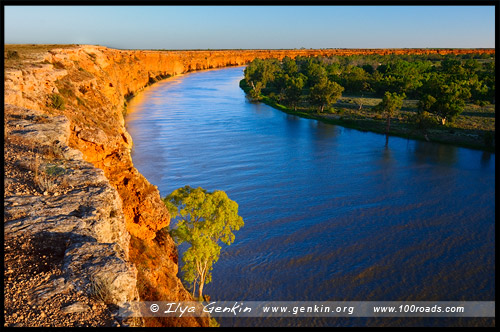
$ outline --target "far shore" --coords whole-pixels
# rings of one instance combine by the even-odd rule
[[[392,119],[389,133],[386,133],[386,127],[385,120],[377,119],[374,117],[365,116],[352,112],[347,114],[348,107],[339,103],[333,105],[336,113],[318,113],[317,111],[305,110],[295,110],[277,103],[270,98],[262,95],[260,101],[276,109],[291,115],[307,118],[362,131],[367,131],[391,136],[395,136],[410,139],[446,144],[489,152],[495,154],[495,146],[494,141],[492,146],[486,146],[484,138],[484,131],[480,130],[473,130],[454,127],[436,127],[423,131],[410,124],[400,121],[396,118]],[[248,96],[250,88],[243,78],[239,84]],[[370,108],[370,106],[365,106],[365,109]]]

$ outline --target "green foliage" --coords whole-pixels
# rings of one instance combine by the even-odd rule
[[[45,172],[49,175],[52,176],[57,176],[65,174],[67,170],[65,168],[55,165],[50,165],[45,168]]]
[[[341,76],[341,83],[345,86],[347,91],[353,92],[368,91],[370,90],[369,75],[364,69],[359,67],[353,66],[348,66],[343,72]]]
[[[261,82],[254,83],[252,80],[251,83],[252,87],[250,91],[250,95],[253,100],[260,100],[261,98],[261,92],[263,87],[263,83]]]
[[[327,73],[325,68],[321,64],[314,62],[312,58],[308,58],[306,61],[301,64],[300,70],[304,75],[307,79],[307,86],[312,87],[319,84],[327,79]]]
[[[65,101],[63,97],[60,95],[55,93],[49,96],[49,103],[48,105],[53,108],[60,110],[64,110],[65,108]]]
[[[433,96],[426,94],[420,99],[418,103],[418,107],[419,113],[428,112],[431,110],[432,106],[436,101],[436,100]]]
[[[456,117],[463,111],[465,104],[465,100],[471,97],[470,89],[464,84],[452,82],[449,84],[444,84],[440,86],[440,90],[435,101],[430,108],[431,112],[437,115],[441,118],[441,123],[444,125],[446,121],[453,122]]]
[[[447,55],[433,54],[411,55],[373,55],[333,56],[329,57],[315,56],[298,56],[293,59],[285,56],[281,62],[275,59],[255,59],[244,69],[248,95],[256,100],[273,103],[277,107],[287,107],[291,112],[312,113],[314,109],[322,112],[332,106],[344,91],[354,97],[358,118],[368,115],[363,113],[372,107],[363,98],[374,101],[378,98],[386,98],[373,110],[381,112],[370,118],[387,120],[387,131],[389,131],[391,118],[395,117],[402,107],[397,104],[406,98],[413,101],[407,103],[401,121],[413,124],[420,128],[434,127],[439,121],[442,125],[454,122],[464,109],[465,105],[472,102],[483,107],[489,103],[495,104],[495,55],[468,54],[464,55]],[[406,114],[416,107],[417,115]],[[386,95],[387,91],[393,92],[390,96]]]
[[[297,74],[298,72],[298,66],[295,60],[292,59],[287,56],[283,58],[282,63],[282,71],[286,74],[290,76],[293,76]]]
[[[389,115],[390,116],[394,116],[398,110],[402,107],[403,103],[403,101],[406,97],[405,93],[399,94],[395,92],[390,93],[392,92],[387,91],[384,95],[381,102],[376,107],[378,111]]]
[[[185,280],[193,285],[193,294],[198,284],[198,296],[202,299],[203,286],[211,281],[213,265],[219,258],[221,250],[220,244],[230,245],[235,239],[233,231],[239,230],[244,224],[243,219],[238,214],[238,204],[228,198],[225,192],[221,191],[208,192],[200,187],[193,189],[189,185],[176,190],[166,197],[163,200],[172,217],[177,219],[177,225],[171,232],[178,245],[185,242],[190,245],[183,255],[184,266],[182,268]]]
[[[324,107],[328,107],[332,104],[336,102],[341,96],[342,92],[345,89],[337,83],[329,81],[325,76],[321,81],[314,85],[310,90],[310,100],[313,105],[319,106],[319,112],[323,111]]]
[[[267,83],[274,80],[275,76],[274,76],[279,67],[277,60],[274,59],[264,60],[257,58],[252,61],[244,70],[245,79],[251,87],[253,91],[250,93],[253,98],[258,98],[260,94],[262,89],[266,87]]]
[[[407,97],[404,93],[400,94],[393,92],[392,93],[387,91],[384,96],[381,102],[375,107],[377,111],[381,112],[386,116],[387,122],[386,132],[388,133],[390,129],[390,119],[396,115],[396,114],[401,108],[403,104],[403,100]]]
[[[437,121],[436,120],[429,112],[425,111],[422,111],[418,113],[413,115],[410,120],[415,126],[417,128],[424,131],[437,125]]]
[[[60,80],[56,80],[56,82],[55,83],[58,89],[60,95],[66,98],[70,98],[75,96],[74,91],[75,89],[73,84],[68,78],[64,78]]]
[[[296,75],[298,76],[287,77],[286,82],[285,91],[284,93],[286,102],[290,105],[296,110],[297,105],[301,99],[302,91],[305,85],[307,78],[302,74]]]

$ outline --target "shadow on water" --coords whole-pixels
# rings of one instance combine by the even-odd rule
[[[302,118],[295,115],[289,114],[285,114],[285,115],[287,122],[286,121],[287,125],[289,123],[293,123],[298,122],[304,119],[302,119]]]
[[[456,163],[458,159],[457,154],[459,148],[449,145],[441,144],[430,142],[426,142],[417,140],[415,143],[414,153],[409,156],[413,157],[413,161],[418,164],[435,164],[452,166]]]
[[[312,120],[308,120],[309,124],[309,128],[311,129],[311,133],[314,141],[329,140],[335,138],[339,135],[341,130],[339,126],[333,125],[319,121]]]
[[[492,157],[492,153],[484,151],[481,156],[481,165],[483,168],[487,168],[490,167]]]

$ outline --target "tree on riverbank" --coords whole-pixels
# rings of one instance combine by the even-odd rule
[[[286,81],[286,86],[284,90],[285,100],[289,105],[293,106],[293,109],[296,110],[302,95],[302,91],[305,85],[307,78],[302,74],[293,77],[289,77]]]
[[[190,245],[182,257],[184,264],[182,268],[185,280],[193,285],[193,297],[198,286],[198,298],[203,299],[203,286],[211,281],[213,265],[220,258],[221,244],[231,245],[235,237],[233,231],[239,230],[244,224],[243,219],[238,214],[238,204],[230,199],[224,191],[209,192],[199,187],[195,189],[188,186],[177,189],[167,196],[163,200],[173,219],[177,217],[177,225],[172,231],[172,235],[178,244],[186,243]]]
[[[268,82],[272,82],[275,78],[274,74],[278,68],[278,63],[276,59],[272,59],[264,60],[256,58],[245,68],[244,72],[245,78],[248,83],[251,87],[250,95],[255,99],[259,100],[261,91],[267,86]]]
[[[382,100],[375,108],[378,111],[384,114],[386,118],[386,133],[388,134],[390,130],[390,122],[391,118],[395,116],[398,110],[400,110],[403,104],[403,101],[406,97],[405,93],[399,94],[395,92],[391,93],[392,92],[386,92]]]
[[[341,96],[344,88],[337,83],[330,81],[326,78],[323,78],[316,84],[310,89],[310,97],[309,97],[311,104],[315,105],[319,107],[319,113],[323,112],[324,108],[329,106],[337,101]]]
[[[470,89],[464,84],[452,82],[449,84],[444,84],[440,86],[439,92],[435,102],[430,106],[430,111],[440,117],[442,125],[446,125],[446,121],[453,122],[456,117],[463,111],[465,104],[465,100],[471,97]]]
[[[410,136],[416,135],[428,140],[427,130],[434,128],[433,140],[460,141],[467,145],[481,146],[490,149],[492,144],[484,146],[483,142],[470,143],[472,135],[484,136],[484,131],[494,131],[495,78],[495,55],[490,53],[479,54],[434,54],[380,55],[322,56],[298,56],[293,59],[285,56],[281,62],[276,59],[256,59],[250,63],[245,71],[244,88],[250,99],[262,101],[281,110],[344,125],[367,130]],[[392,102],[384,95],[388,91],[405,95],[405,109],[389,107]],[[335,82],[346,96],[329,95],[326,91],[334,85],[327,82]],[[391,130],[391,119],[400,111],[399,121]],[[450,138],[448,128],[460,130]],[[336,102],[334,111],[322,112]],[[384,96],[385,100],[379,107],[375,107]],[[373,113],[378,109],[380,114]],[[468,115],[461,116],[464,111]]]

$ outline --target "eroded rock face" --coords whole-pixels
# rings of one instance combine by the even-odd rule
[[[31,173],[37,192],[6,193],[4,204],[4,231],[6,243],[15,242],[15,238],[36,239],[43,242],[52,243],[55,251],[58,243],[62,254],[62,264],[58,267],[62,274],[60,278],[53,280],[49,278],[37,286],[38,305],[43,305],[43,300],[74,289],[85,292],[89,296],[99,296],[90,286],[98,281],[101,293],[106,294],[106,303],[122,306],[127,302],[140,299],[136,288],[137,278],[137,270],[129,260],[129,246],[130,236],[126,229],[121,200],[116,190],[109,182],[102,171],[83,159],[82,152],[68,147],[70,122],[63,116],[48,117],[40,112],[4,104],[5,117],[4,121],[9,140],[21,142],[36,149],[39,153],[28,154],[14,163]],[[10,157],[7,162],[14,161]]]

